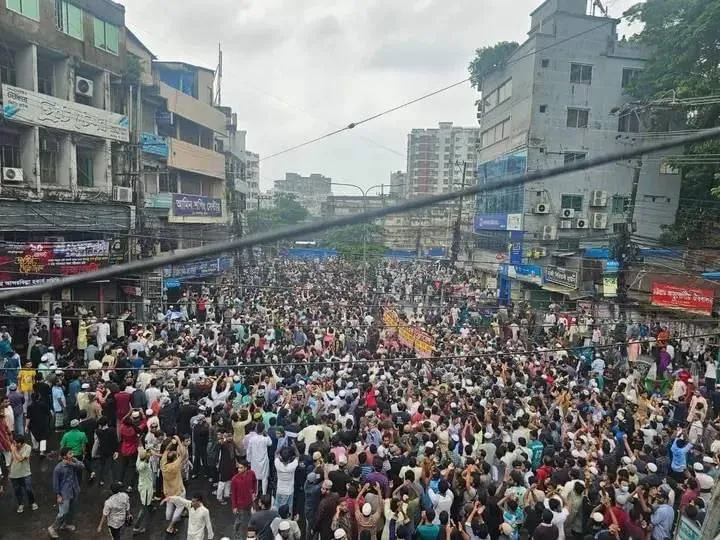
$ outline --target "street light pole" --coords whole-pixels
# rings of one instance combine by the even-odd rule
[[[363,207],[363,212],[367,212],[367,195],[371,190],[379,187],[382,191],[384,184],[374,185],[366,189],[364,189],[356,184],[337,182],[331,182],[331,185],[334,185],[352,187],[357,189],[362,193]],[[363,225],[363,276],[362,280],[363,284],[363,288],[366,288],[367,255],[366,222]]]

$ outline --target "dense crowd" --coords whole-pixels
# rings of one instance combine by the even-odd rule
[[[73,530],[73,516],[85,482],[107,483],[108,497],[97,528],[117,538],[131,527],[137,535],[147,531],[152,508],[163,506],[166,532],[174,535],[186,517],[188,539],[215,538],[206,492],[235,515],[234,538],[298,540],[307,538],[517,540],[522,536],[538,540],[593,539],[668,540],[681,518],[701,528],[718,470],[720,394],[717,389],[717,351],[710,337],[675,336],[659,322],[601,323],[582,311],[520,304],[501,306],[473,272],[427,263],[382,262],[368,287],[362,286],[356,266],[340,261],[291,261],[279,259],[251,271],[240,287],[190,289],[151,322],[137,323],[129,311],[112,323],[84,309],[76,321],[64,320],[61,311],[40,314],[31,324],[26,355],[21,358],[12,344],[26,338],[0,329],[0,349],[7,386],[0,408],[0,445],[3,475],[10,480],[19,513],[56,503],[59,513],[47,532],[56,539],[60,530]],[[52,478],[55,501],[35,501],[31,480],[32,452],[59,456]],[[416,329],[433,338],[433,353],[423,358],[401,338],[400,327]],[[384,308],[393,308],[400,316],[399,326],[383,324]]]

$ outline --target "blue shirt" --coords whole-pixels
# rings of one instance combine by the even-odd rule
[[[53,412],[62,412],[66,406],[65,396],[62,387],[58,386],[53,386],[52,390],[53,408]]]
[[[671,465],[672,470],[676,472],[684,472],[687,466],[687,455],[693,446],[691,443],[687,442],[684,447],[680,448],[677,444],[677,439],[675,439],[672,444],[671,449],[672,458]]]
[[[83,464],[77,460],[73,460],[70,464],[63,461],[57,464],[53,473],[53,488],[56,494],[59,495],[66,501],[76,498],[80,491],[80,486],[76,469],[84,469]]]
[[[651,521],[653,528],[651,536],[652,540],[666,540],[671,538],[672,527],[674,519],[675,513],[672,507],[667,504],[662,504],[651,514]]]
[[[532,453],[531,459],[532,467],[534,470],[540,467],[542,459],[544,449],[544,445],[540,441],[536,440],[532,440],[528,446]]]

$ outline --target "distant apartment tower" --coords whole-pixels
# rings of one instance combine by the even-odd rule
[[[404,198],[406,193],[407,176],[405,172],[397,171],[390,174],[390,194],[399,198]]]
[[[301,205],[305,207],[312,216],[320,216],[322,211],[322,205],[332,193],[331,189],[332,181],[329,177],[316,173],[305,176],[295,173],[286,173],[284,180],[276,180],[274,183],[274,191],[277,193],[288,193],[294,195],[296,199]]]
[[[438,128],[420,129],[413,129],[408,136],[407,155],[407,168],[405,196],[413,197],[445,192],[460,188],[463,166],[463,162],[467,162],[466,171],[466,185],[474,184],[477,161],[477,145],[480,132],[478,128],[455,127],[452,122],[440,122]]]
[[[528,171],[546,169],[643,145],[663,138],[662,129],[648,126],[642,112],[625,107],[630,99],[624,90],[645,65],[647,50],[617,38],[617,19],[587,15],[587,0],[547,0],[531,13],[531,24],[527,40],[517,49],[504,68],[482,81],[482,97],[477,103],[481,132],[477,180],[481,184],[491,183]],[[525,245],[524,258],[542,258],[557,250],[570,251],[599,242],[607,243],[607,235],[618,233],[624,225],[636,161],[613,164],[501,190],[478,197],[475,230],[480,235],[477,247],[495,252],[507,250],[509,230],[523,231]],[[662,226],[673,222],[678,204],[680,177],[675,170],[663,163],[661,155],[643,156],[635,218],[638,234],[658,238]]]

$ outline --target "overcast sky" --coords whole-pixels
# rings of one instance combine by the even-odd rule
[[[222,102],[237,112],[239,128],[247,130],[248,149],[266,156],[463,79],[475,49],[505,40],[523,41],[529,28],[529,13],[541,0],[294,0],[120,0],[126,7],[126,23],[160,60],[175,60],[216,68],[218,42],[222,43],[224,58]],[[435,127],[439,121],[453,121],[456,125],[476,126],[474,103],[477,93],[466,84],[334,137],[261,163],[261,189],[267,189],[287,171],[325,174],[337,181],[358,184],[365,187],[388,182],[391,171],[406,169],[406,135],[412,128]],[[619,17],[635,0],[607,0],[611,16]],[[335,193],[357,193],[352,188],[337,187]]]

